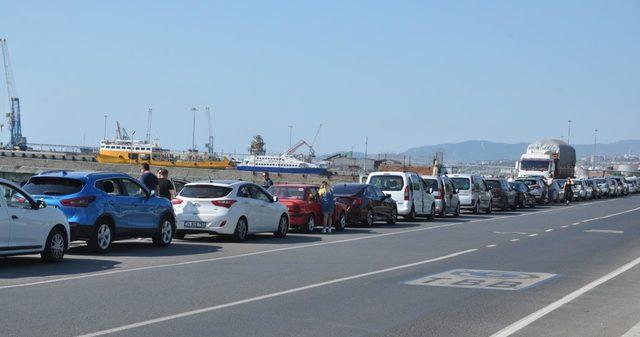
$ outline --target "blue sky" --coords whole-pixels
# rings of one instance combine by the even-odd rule
[[[566,135],[567,119],[573,119],[572,142],[592,143],[594,127],[603,142],[638,138],[640,112],[640,1],[387,1],[37,1],[4,1],[0,6],[0,36],[8,39],[17,89],[22,102],[23,130],[30,142],[80,144],[85,134],[87,144],[97,144],[103,133],[103,115],[108,113],[110,136],[116,119],[141,137],[145,134],[147,108],[154,108],[153,134],[166,148],[185,149],[191,146],[191,107],[212,107],[216,150],[245,152],[253,134],[263,134],[270,152],[282,151],[289,143],[288,125],[294,125],[294,139],[312,139],[319,124],[323,125],[316,152],[354,149],[363,151],[365,137],[369,137],[369,152],[397,152],[421,145],[477,139],[514,142]],[[204,113],[199,115],[195,142],[201,147],[206,141],[206,121]],[[4,84],[0,89],[1,113],[9,111]]]

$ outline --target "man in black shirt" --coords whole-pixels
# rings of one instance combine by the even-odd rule
[[[175,198],[176,193],[175,188],[171,180],[168,179],[169,173],[167,169],[158,169],[158,195],[161,197],[166,198],[170,200]]]
[[[148,163],[143,163],[141,166],[141,173],[140,182],[150,191],[156,191],[158,184],[158,179],[154,173],[150,172],[150,167]]]

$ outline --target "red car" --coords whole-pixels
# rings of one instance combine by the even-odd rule
[[[287,207],[290,218],[290,226],[299,228],[305,232],[312,232],[315,226],[322,226],[322,218],[320,197],[318,192],[319,188],[317,185],[299,184],[278,184],[270,187],[268,191],[273,195],[278,197],[278,200]],[[342,230],[346,227],[347,221],[346,216],[348,206],[342,202],[336,201],[336,205],[333,217],[333,224],[336,230]]]

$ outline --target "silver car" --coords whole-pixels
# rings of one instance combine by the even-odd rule
[[[459,197],[461,208],[465,209],[469,209],[473,211],[473,213],[477,214],[483,211],[487,213],[492,213],[492,198],[493,196],[482,176],[470,174],[453,174],[448,176],[459,191]]]
[[[460,200],[458,195],[459,191],[448,176],[421,176],[429,188],[430,192],[435,198],[436,212],[440,217],[445,217],[448,213],[456,216],[460,216]]]
[[[595,185],[597,185],[600,190],[600,197],[610,197],[611,195],[611,191],[609,183],[608,183],[607,179],[601,178],[595,178],[597,179],[593,179]]]

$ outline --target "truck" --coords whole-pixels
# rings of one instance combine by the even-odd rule
[[[522,154],[520,160],[516,162],[515,169],[518,177],[533,177],[537,176],[552,177],[558,179],[564,179],[574,176],[576,161],[576,153],[574,148],[566,142],[556,139],[541,139],[527,146],[526,153]]]

